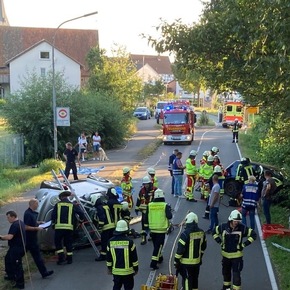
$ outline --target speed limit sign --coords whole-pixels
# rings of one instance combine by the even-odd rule
[[[57,126],[70,126],[70,108],[68,107],[57,107],[56,109],[56,113],[57,121],[56,119]]]

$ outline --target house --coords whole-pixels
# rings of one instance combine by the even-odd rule
[[[0,97],[5,97],[5,95],[10,93],[10,80],[13,80],[13,90],[15,91],[16,87],[15,82],[22,75],[24,70],[32,71],[34,69],[38,68],[41,75],[52,67],[52,45],[54,39],[55,55],[55,68],[56,72],[63,72],[64,66],[66,72],[71,72],[74,76],[69,78],[75,80],[74,86],[81,87],[86,84],[89,76],[89,72],[86,60],[87,55],[90,49],[99,45],[98,30],[66,29],[38,28],[20,27],[13,27],[6,25],[0,25]],[[41,48],[46,50],[41,54],[34,54],[35,58],[32,62],[26,62],[26,58],[30,58],[32,53]],[[80,79],[76,80],[75,76],[80,74]],[[72,69],[76,69],[79,71],[72,73]],[[44,56],[46,59],[46,64],[44,67]],[[67,65],[72,65],[72,67],[67,67]],[[65,56],[63,59],[59,56]],[[22,62],[22,67],[20,68]]]
[[[52,45],[46,41],[42,40],[6,62],[7,66],[9,66],[10,74],[10,92],[12,94],[21,89],[21,83],[24,82],[28,75],[29,74],[36,73],[37,75],[46,76],[49,71],[52,71],[52,59],[51,55]],[[84,66],[74,60],[60,51],[56,49],[54,51],[54,64],[56,72],[62,72],[63,78],[65,79],[66,83],[79,90],[81,86],[81,68]]]
[[[168,56],[152,55],[144,55],[130,54],[131,59],[136,66],[138,74],[144,83],[153,82],[157,80],[161,80],[166,85],[168,93],[170,91],[175,93],[175,89],[172,85],[174,80],[174,76],[173,74],[170,60]]]

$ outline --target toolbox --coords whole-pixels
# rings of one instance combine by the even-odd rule
[[[156,278],[155,285],[153,286],[142,285],[141,288],[141,290],[168,290],[166,289],[178,290],[178,279],[176,275],[169,275],[159,274]]]

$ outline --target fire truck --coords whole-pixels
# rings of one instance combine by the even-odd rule
[[[222,125],[225,129],[226,128],[233,125],[235,121],[235,119],[237,119],[240,126],[242,126],[244,119],[244,103],[239,101],[226,101],[223,106],[222,111]]]
[[[190,106],[190,102],[185,100],[179,100],[177,101],[169,102],[164,108],[156,122],[161,123],[163,128],[163,139],[164,145],[171,143],[186,143],[191,144],[194,139],[194,125],[196,122],[196,115],[192,106]]]

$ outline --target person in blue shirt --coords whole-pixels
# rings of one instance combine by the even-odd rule
[[[242,199],[243,197],[242,206],[242,223],[247,226],[247,221],[246,217],[248,213],[249,214],[250,220],[250,227],[255,230],[255,213],[257,205],[258,200],[259,202],[260,196],[258,192],[259,188],[255,176],[250,176],[249,179],[249,183],[248,183],[243,186],[242,193]]]

